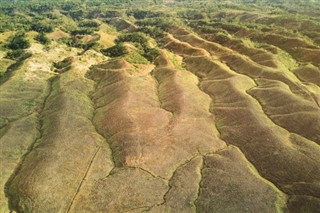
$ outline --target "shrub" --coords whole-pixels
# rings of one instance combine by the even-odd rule
[[[51,40],[47,37],[45,33],[42,32],[38,34],[35,38],[35,40],[44,45],[47,45],[51,43]]]
[[[118,57],[124,55],[128,53],[128,51],[125,46],[121,43],[119,43],[114,46],[106,49],[102,49],[101,52],[105,55],[111,57]]]
[[[12,36],[7,40],[9,40],[9,44],[8,42],[7,47],[14,50],[21,49],[25,49],[30,47],[30,42],[28,41],[24,32],[19,32]]]
[[[16,50],[12,50],[8,52],[7,53],[5,57],[5,58],[18,61],[22,61],[30,57],[31,57],[32,53],[31,53],[27,51],[22,49],[18,49]]]

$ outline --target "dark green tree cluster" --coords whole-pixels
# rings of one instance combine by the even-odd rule
[[[79,28],[75,30],[73,30],[69,33],[73,36],[80,35],[89,35],[93,33],[94,31],[94,29],[90,28]]]
[[[86,20],[79,22],[78,27],[77,29],[71,31],[70,33],[72,36],[81,35],[90,35],[94,33],[94,31],[98,31],[99,29],[100,24],[95,21],[91,20]]]
[[[27,5],[27,8],[31,11],[41,14],[45,12],[48,12],[53,10],[54,6],[54,2],[48,1],[41,1],[37,2],[32,4],[33,3],[31,3]]]
[[[108,10],[104,13],[103,17],[107,18],[122,17],[123,15],[123,13],[121,11],[117,10]]]
[[[144,53],[143,55],[148,61],[153,62],[159,55],[160,54],[158,49],[154,48],[146,47],[144,49]]]
[[[139,9],[137,10],[129,10],[127,13],[128,16],[132,16],[137,19],[153,18],[158,17],[168,17],[171,15],[158,11],[143,10],[139,10]]]
[[[105,55],[111,57],[117,57],[122,56],[128,53],[128,51],[124,45],[122,44],[124,43],[119,43],[114,46],[106,49],[102,49],[101,52]]]
[[[135,32],[133,33],[128,33],[120,35],[116,40],[117,43],[122,42],[133,42],[140,43],[143,47],[143,45],[147,45],[148,41],[148,39],[145,34],[139,32]]]
[[[78,21],[85,18],[85,14],[84,10],[80,9],[78,10],[73,10],[67,13],[67,14],[75,20]]]
[[[45,32],[46,33],[52,32],[53,30],[53,26],[48,23],[38,22],[36,22],[31,25],[31,29],[37,32],[41,33]]]
[[[154,27],[166,32],[174,26],[174,20],[171,18],[164,18],[160,17],[162,18],[153,18],[141,20],[136,22],[139,26],[143,26],[143,27],[147,26]]]

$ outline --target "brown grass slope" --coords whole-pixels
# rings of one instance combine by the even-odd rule
[[[260,102],[265,112],[274,122],[290,131],[290,132],[294,132],[320,144],[320,135],[318,134],[320,130],[320,109],[316,104],[293,95],[287,85],[278,81],[269,80],[263,79],[259,79],[255,82],[257,82],[258,86],[248,91],[252,95]]]
[[[207,50],[213,58],[219,58],[226,63],[236,71],[249,76],[253,78],[259,78],[261,77],[281,81],[289,85],[290,89],[296,94],[308,100],[312,101],[317,102],[314,97],[314,94],[307,89],[294,75],[288,71],[287,72],[281,71],[284,69],[273,69],[269,67],[263,66],[256,63],[249,58],[239,54],[231,50],[216,43],[207,41],[190,32],[186,35],[185,30],[183,35],[179,35],[179,30],[177,37],[188,43],[193,46]],[[175,48],[171,48],[171,50],[175,51]]]
[[[316,67],[311,65],[306,65],[308,66],[303,66],[298,68],[292,71],[303,81],[308,82],[309,82],[314,84],[320,87],[320,72],[319,68]]]
[[[259,104],[255,99],[248,95],[246,91],[251,88],[256,86],[254,81],[247,77],[236,73],[227,68],[225,65],[214,62],[208,58],[200,56],[198,57],[187,57],[185,61],[187,67],[202,79],[200,82],[200,88],[212,97],[214,105],[212,110],[216,116],[216,122],[222,138],[229,143],[239,146],[262,175],[274,183],[288,194],[307,194],[317,197],[319,188],[319,179],[316,178],[319,170],[319,162],[316,157],[320,150],[314,143],[296,135],[292,134],[276,125],[267,117],[261,109]],[[304,167],[306,162],[302,163],[302,161],[307,161],[310,168],[303,172],[299,169],[292,171],[293,167]],[[282,155],[277,156],[275,150],[281,150]],[[307,171],[312,171],[312,177],[304,173]],[[274,168],[272,161],[279,166]],[[304,154],[313,156],[311,159]],[[215,207],[208,205],[207,209]],[[300,150],[293,154],[294,150]],[[300,182],[306,183],[301,186]]]
[[[258,102],[245,92],[249,89],[255,87],[255,83],[246,77],[235,73],[229,69],[224,65],[202,57],[190,57],[185,60],[188,69],[196,73],[199,77],[203,75],[202,68],[212,67],[213,72],[216,72],[215,67],[220,66],[219,70],[230,74],[233,76],[225,79],[215,79],[214,74],[203,77],[200,85],[202,89],[212,97],[213,102],[213,106],[212,110],[216,116],[218,129],[221,133],[221,137],[227,142],[238,146],[263,176],[272,182],[283,191],[288,194],[304,194],[318,197],[319,185],[318,173],[319,171],[319,161],[316,156],[319,154],[319,147],[314,143],[289,132],[273,123],[264,113],[261,109]],[[307,169],[302,172],[302,168]],[[301,186],[302,182],[304,187]]]

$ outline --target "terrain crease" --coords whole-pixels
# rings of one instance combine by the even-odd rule
[[[229,55],[221,57],[227,62],[221,62],[224,64],[232,71],[237,74],[244,76],[250,79],[254,82],[255,82],[255,87],[257,87],[258,85],[254,77],[254,76],[251,75],[243,71],[237,72],[233,66],[231,67],[230,68],[229,60],[233,59],[231,58],[229,59]],[[291,88],[293,84],[294,85],[298,87],[300,91],[305,91],[301,89],[298,85],[295,85],[295,82],[291,82],[291,80],[286,77],[287,76],[282,74],[284,73],[281,73],[281,76],[287,78],[284,80],[289,81],[290,81],[290,84],[288,84],[283,80],[282,80],[271,78],[273,80],[279,81],[287,85],[289,85],[288,86],[293,94],[298,95],[299,95],[299,93],[295,94],[297,93]],[[263,111],[272,121],[275,124],[280,127],[285,129],[290,132],[287,127],[281,125],[276,122],[274,122],[272,118],[264,111]],[[315,105],[318,106],[318,103],[314,98],[311,92],[307,90],[308,91],[308,95],[310,95]],[[262,77],[263,73],[260,73],[260,74],[256,76],[260,76],[260,78],[264,79],[264,78],[268,79],[270,78]],[[199,39],[202,42],[209,42],[204,39],[200,38]],[[264,108],[260,101],[258,101],[258,102],[262,109],[263,108]],[[197,39],[196,36],[190,34],[190,33],[187,35],[190,35]],[[257,98],[248,93],[251,96],[255,99],[257,100]],[[192,45],[193,44],[188,42],[188,43],[191,47]],[[214,54],[210,51],[209,51],[211,55]],[[296,133],[300,135],[298,132],[294,132]],[[212,42],[210,43],[217,44],[213,42]],[[197,48],[199,45],[200,44],[197,44]],[[252,61],[252,63],[256,63],[254,62]],[[250,89],[254,88],[254,87],[250,88]],[[279,73],[281,72],[276,72]],[[304,137],[306,136],[301,136]]]
[[[66,211],[66,213],[68,213],[70,210],[73,204],[76,197],[81,189],[82,186],[87,177],[91,167],[95,159],[95,158],[101,147],[98,147],[96,151],[94,153],[90,161],[86,170],[80,183],[79,184],[79,185],[69,205]]]
[[[245,76],[250,79],[248,76]],[[265,114],[264,112],[263,114]],[[277,126],[279,126],[277,125]],[[238,74],[238,73],[237,73]],[[251,96],[250,96],[251,97]],[[260,104],[259,104],[260,105]],[[261,107],[261,106],[260,106]],[[273,122],[272,123],[273,123]]]
[[[288,85],[293,94],[298,95],[300,96],[301,94],[293,89],[292,87],[293,85],[299,88],[299,91],[303,92],[305,95],[306,91],[302,90],[296,83],[291,81],[286,75],[281,72],[278,71],[279,68],[277,69],[272,68],[261,65],[254,61],[249,57],[244,57],[242,56],[240,57],[238,52],[232,49],[225,47],[223,47],[219,44],[215,42],[208,41],[202,38],[192,34],[189,32],[188,36],[190,36],[198,42],[203,42],[199,44],[199,43],[195,44],[191,43],[192,39],[182,40],[190,45],[190,46],[197,45],[194,47],[199,48],[208,51],[213,58],[214,59],[218,58],[217,57],[221,59],[226,60],[226,63],[224,63],[230,67],[229,62],[232,58],[232,57],[236,57],[244,61],[247,60],[254,65],[258,67],[259,67],[260,70],[265,70],[259,74],[261,76],[264,72],[268,74],[269,77],[267,79],[277,80],[282,82]],[[214,45],[216,46],[214,47],[224,53],[222,54],[218,52],[218,54],[214,51],[202,46],[202,45],[206,43]],[[277,79],[271,76],[270,77],[268,73],[272,70],[273,70],[274,73],[270,73],[271,74],[278,73],[282,75],[281,77],[285,77],[286,81]],[[311,96],[312,100],[318,105],[317,101],[315,100],[314,99],[311,92],[307,90],[307,95]],[[249,75],[251,74],[246,73],[247,71],[242,72],[242,73],[237,72],[237,73],[245,75],[249,77],[249,78],[253,78],[254,77]],[[179,39],[184,37],[183,36],[178,36]],[[287,84],[289,80],[290,84]],[[174,39],[178,40],[177,38]],[[229,60],[230,55],[231,57]]]
[[[199,199],[201,191],[201,184],[203,179],[203,175],[202,173],[204,166],[204,156],[202,156],[202,161],[200,169],[200,181],[198,183],[198,187],[197,196],[195,200],[194,199],[193,204],[195,207],[195,212],[198,213],[198,210],[197,203]]]

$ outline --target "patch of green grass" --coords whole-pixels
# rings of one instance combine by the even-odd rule
[[[129,63],[138,64],[148,64],[149,62],[148,60],[137,52],[135,51],[132,52],[128,55],[126,59]]]

